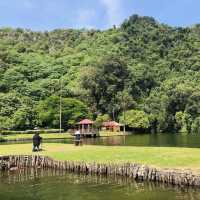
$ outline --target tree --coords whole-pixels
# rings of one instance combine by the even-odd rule
[[[11,122],[12,127],[11,128],[15,130],[21,130],[32,129],[36,127],[37,123],[37,118],[35,110],[34,111],[31,107],[25,106],[22,107],[16,111],[12,117]]]
[[[34,128],[36,124],[36,115],[33,104],[34,104],[32,100],[28,97],[22,96],[15,93],[9,93],[7,94],[0,94],[0,120],[1,126],[0,128],[6,129],[23,130],[30,128]]]
[[[82,84],[84,88],[85,89],[89,92],[89,96],[93,97],[91,104],[95,105],[96,109],[97,110],[101,111],[103,113],[107,113],[111,116],[112,116],[113,110],[113,104],[115,97],[117,93],[124,90],[129,81],[129,71],[127,66],[126,63],[116,56],[108,56],[110,57],[105,57],[100,60],[92,70],[90,70],[91,73],[84,74],[83,78],[82,79]]]
[[[82,119],[90,116],[89,110],[88,109],[86,105],[82,102],[78,100],[71,98],[63,98],[62,101],[62,127],[65,129],[75,126],[78,121]],[[60,117],[59,116],[59,110],[60,98],[57,96],[53,96],[49,97],[45,100],[40,102],[36,109],[38,114],[39,125],[42,127],[57,128],[59,128],[59,121]]]
[[[100,113],[108,115],[115,120],[126,110],[137,109],[147,113],[152,132],[177,132],[185,130],[189,133],[192,131],[196,118],[200,117],[200,95],[199,91],[200,79],[200,47],[199,43],[200,25],[189,27],[172,27],[160,23],[150,17],[141,17],[134,14],[119,27],[106,30],[76,30],[70,29],[45,32],[35,32],[30,30],[6,28],[0,28],[0,127],[12,129],[33,128],[37,122],[37,116],[34,111],[38,104],[52,96],[59,96],[60,91],[59,80],[63,80],[62,98],[72,98],[84,102],[92,112],[94,119]],[[51,122],[55,123],[55,119],[44,123],[40,126],[54,126]],[[24,102],[24,98],[31,99],[31,104]]]
[[[125,130],[126,124],[126,112],[127,110],[132,108],[135,107],[136,103],[133,99],[131,95],[127,92],[129,91],[125,91],[125,90],[121,92],[119,92],[117,93],[116,98],[116,108],[118,108],[118,110],[116,111],[120,112],[120,110],[123,114],[123,116],[124,120],[123,118],[124,124],[123,122],[124,126],[124,132],[126,132],[126,128]]]
[[[103,114],[99,114],[96,119],[95,122],[95,126],[100,129],[104,121],[105,122],[110,120],[110,118],[108,114],[101,115]]]
[[[176,122],[176,129],[180,131],[178,132],[185,133],[187,132],[187,123],[186,118],[187,120],[187,114],[184,112],[180,111],[178,112],[177,112],[175,116]]]
[[[192,124],[191,128],[191,132],[195,134],[200,134],[200,117],[197,117]]]
[[[126,121],[124,121],[124,119],[123,115],[121,116],[120,117],[120,121],[121,123],[125,123],[128,127],[136,129],[148,129],[150,125],[148,117],[149,116],[142,111],[136,110],[130,110],[125,112],[126,114]]]

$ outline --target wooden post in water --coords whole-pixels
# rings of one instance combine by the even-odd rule
[[[194,173],[190,170],[164,169],[158,169],[146,166],[146,165],[130,163],[115,164],[113,163],[94,163],[96,162],[91,163],[70,161],[57,161],[52,159],[48,157],[36,155],[24,155],[20,156],[0,156],[0,171],[4,171],[7,170],[14,171],[27,168],[39,169],[46,169],[63,170],[71,172],[75,172],[88,174],[114,176],[128,177],[135,180],[160,182],[167,183],[180,186],[200,186],[200,173]]]

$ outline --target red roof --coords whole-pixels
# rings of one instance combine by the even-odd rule
[[[85,119],[81,121],[77,124],[84,125],[93,124],[94,122],[88,119]]]
[[[107,121],[109,122],[104,122],[103,125],[105,127],[117,127],[122,125],[114,121]]]

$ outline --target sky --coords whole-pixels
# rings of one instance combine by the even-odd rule
[[[133,14],[137,14],[143,16],[149,16],[153,17],[158,21],[173,26],[191,26],[200,22],[200,0],[0,0],[0,27],[11,27],[15,28],[17,27],[30,29],[38,31],[52,30],[59,28],[85,28],[106,29],[111,27],[114,25],[119,25],[127,18]]]

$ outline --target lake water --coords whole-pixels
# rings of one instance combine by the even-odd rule
[[[133,146],[145,146],[166,147],[182,147],[199,148],[200,146],[200,135],[191,135],[171,134],[133,134],[135,135],[122,136],[104,137],[88,139],[84,139],[84,144],[93,145],[108,145],[108,146],[112,145]],[[43,142],[47,142],[68,143],[73,143],[73,139],[58,139],[56,140],[46,140]],[[24,142],[12,142],[14,143],[26,143]],[[8,143],[1,143],[3,144],[7,144],[12,143],[10,142]],[[30,143],[31,141],[27,142]]]
[[[75,174],[71,174],[59,171],[46,170],[42,171],[38,170],[26,170],[19,173],[12,172],[0,173],[0,199],[3,200],[200,200],[200,190],[193,188],[181,188],[175,187],[168,185],[151,183],[137,182],[133,181],[129,179],[111,178],[81,175]]]
[[[199,148],[200,146],[200,135],[191,135],[171,134],[135,134],[133,135],[125,136],[105,137],[93,139],[85,140],[85,144],[107,145],[113,145],[132,146],[144,146],[165,147],[182,147]]]

